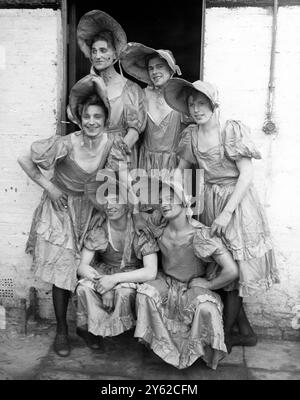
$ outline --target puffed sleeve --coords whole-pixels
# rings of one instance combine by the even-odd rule
[[[236,161],[243,157],[261,159],[261,154],[256,148],[250,137],[250,129],[239,121],[232,120],[228,120],[225,125],[224,132],[224,148],[225,154],[230,160]]]
[[[84,247],[92,251],[96,251],[103,252],[107,249],[108,244],[108,240],[107,235],[103,227],[102,227],[97,224],[95,224],[87,233],[84,240]]]
[[[32,161],[40,167],[46,170],[50,169],[54,166],[57,161],[63,158],[68,154],[69,148],[67,141],[65,136],[55,135],[47,139],[43,139],[33,142],[31,146],[31,157]]]
[[[135,234],[133,242],[134,250],[136,255],[138,259],[142,259],[145,256],[151,254],[156,253],[160,250],[155,239],[153,237],[149,240],[147,239],[145,234],[141,232],[140,236]]]
[[[197,163],[194,153],[192,139],[192,127],[195,125],[191,125],[184,129],[180,136],[181,136],[181,139],[178,145],[177,150],[177,156],[193,164]]]
[[[142,89],[134,82],[128,81],[127,97],[124,106],[124,112],[125,122],[126,128],[132,128],[136,129],[139,134],[145,129],[147,115],[146,111],[145,100],[145,95]]]
[[[216,237],[217,236],[210,237],[210,228],[204,226],[198,229],[197,229],[193,239],[193,249],[196,256],[205,262],[209,262],[213,261],[212,256],[216,256],[224,254],[228,251],[222,242],[220,238]]]

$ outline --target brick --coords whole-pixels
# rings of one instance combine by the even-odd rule
[[[291,325],[295,315],[294,307],[300,304],[299,292],[300,270],[299,266],[300,254],[299,242],[300,232],[300,211],[295,202],[300,189],[300,171],[298,151],[300,139],[297,129],[298,124],[297,117],[300,113],[300,104],[298,100],[300,95],[300,52],[298,40],[300,33],[300,6],[280,7],[278,13],[277,41],[275,71],[275,89],[274,116],[278,130],[276,136],[267,136],[262,130],[266,114],[266,105],[270,63],[272,19],[272,8],[251,7],[235,8],[207,8],[205,18],[204,79],[217,85],[220,94],[221,114],[225,118],[239,119],[251,127],[253,139],[262,154],[262,160],[253,162],[255,173],[254,183],[260,196],[261,201],[265,206],[272,234],[281,282],[266,293],[260,292],[252,299],[245,299],[247,313],[251,322],[258,333],[281,339],[285,331],[289,332],[289,337],[299,338],[299,329],[294,329],[294,335]]]

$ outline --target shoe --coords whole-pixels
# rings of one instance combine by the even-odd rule
[[[53,348],[57,355],[62,356],[60,357],[65,357],[69,356],[71,350],[70,347],[68,336],[67,334],[61,334],[57,333],[54,340],[53,347]]]
[[[244,346],[248,347],[255,346],[257,343],[257,337],[255,334],[251,335],[246,335],[236,334],[231,336],[231,342],[232,346]]]
[[[81,337],[85,342],[88,347],[94,350],[99,350],[101,347],[100,337],[95,335],[94,335],[86,330],[79,328],[77,328],[76,331],[77,335]]]

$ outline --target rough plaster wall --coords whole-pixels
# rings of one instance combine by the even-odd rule
[[[262,153],[263,160],[254,162],[255,174],[255,184],[266,209],[274,239],[281,282],[267,293],[246,300],[248,314],[257,331],[271,336],[287,338],[299,338],[300,331],[292,328],[292,322],[295,317],[295,306],[300,305],[299,289],[300,285],[300,212],[299,208],[300,172],[298,150],[300,142],[297,124],[300,113],[300,7],[279,7],[275,77],[276,81],[275,98],[275,118],[278,128],[277,136],[267,136],[262,130],[265,117],[270,60],[272,17],[272,8],[210,8],[206,10],[204,65],[204,79],[215,83],[219,88],[222,114],[230,118],[236,118],[245,122],[251,127],[253,138]]]
[[[28,149],[31,143],[35,140],[53,135],[56,130],[56,114],[58,107],[58,95],[59,89],[57,84],[60,80],[60,73],[62,56],[60,52],[60,12],[49,9],[36,9],[32,10],[18,9],[0,9],[0,90],[1,94],[0,111],[0,139],[1,145],[0,170],[0,247],[1,251],[0,266],[0,277],[11,277],[15,283],[15,292],[16,298],[28,298],[29,286],[45,287],[38,282],[34,283],[33,275],[30,270],[31,264],[31,257],[24,252],[33,212],[43,191],[26,176],[17,163],[17,156]]]

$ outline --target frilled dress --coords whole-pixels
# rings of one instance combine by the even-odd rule
[[[179,158],[176,153],[177,147],[180,140],[180,135],[183,130],[188,124],[188,119],[182,114],[174,110],[172,110],[159,122],[155,122],[149,111],[147,113],[147,120],[145,129],[142,135],[142,140],[139,157],[139,168],[143,169],[148,172],[155,169],[161,170],[165,169],[169,171],[177,167]],[[145,93],[146,109],[147,107],[147,102],[153,91],[152,87],[148,87],[144,89]]]
[[[160,357],[166,362],[180,369],[186,368],[193,364],[198,358],[202,358],[209,367],[216,369],[219,361],[226,355],[227,351],[224,341],[224,336],[222,314],[223,306],[219,296],[210,290],[198,287],[188,288],[189,281],[193,278],[205,275],[206,263],[211,262],[213,255],[222,255],[228,251],[219,239],[210,237],[208,228],[204,226],[199,222],[194,221],[191,231],[180,243],[170,243],[164,234],[163,226],[152,231],[162,254],[162,270],[158,275],[157,279],[138,285],[136,304],[137,304],[137,322],[134,336],[148,345]]]
[[[102,296],[96,292],[93,283],[87,279],[80,280],[76,290],[77,298],[77,326],[82,327],[87,326],[90,333],[104,337],[107,336],[116,336],[130,329],[135,326],[136,316],[135,309],[136,283],[123,283],[119,284],[112,289],[114,292],[114,307],[112,312],[108,312],[102,305]],[[132,219],[129,213],[124,248],[116,248],[112,241],[110,230],[109,220],[105,220],[101,226],[95,224],[87,233],[84,243],[85,248],[96,252],[92,265],[100,275],[109,275],[122,272],[131,271],[143,267],[142,258],[149,254],[155,253],[159,250],[154,240],[148,241],[144,235],[137,236],[134,232]]]
[[[80,131],[66,136],[55,136],[34,142],[31,147],[31,160],[40,168],[46,170],[53,169],[53,177],[51,181],[64,193],[68,194],[67,207],[64,211],[56,211],[45,190],[37,208],[34,213],[30,232],[25,251],[33,255],[33,268],[37,277],[60,288],[73,291],[77,282],[77,277],[76,273],[84,237],[93,211],[93,207],[85,193],[86,184],[95,181],[97,171],[105,167],[117,170],[119,161],[126,160],[127,156],[118,140],[109,137],[103,148],[103,157],[97,169],[91,173],[87,172],[80,167],[73,158],[73,148],[71,136],[80,134]]]
[[[122,137],[126,136],[128,129],[133,127],[139,134],[144,130],[146,122],[146,114],[144,93],[140,86],[134,82],[124,78],[126,82],[120,95],[113,98],[109,98],[110,108],[110,119],[107,133],[114,135],[118,135]],[[137,143],[131,149],[130,162],[129,166],[131,169],[137,168],[138,160]],[[92,66],[90,73],[93,75],[97,75]]]
[[[178,148],[178,156],[204,170],[204,210],[199,219],[207,226],[211,226],[214,220],[218,217],[225,207],[233,192],[239,176],[239,171],[235,162],[244,157],[260,159],[261,155],[254,145],[249,135],[249,129],[239,121],[227,120],[220,132],[220,143],[204,152],[199,150],[197,129],[197,125],[190,125],[183,133],[183,138]],[[239,295],[245,297],[253,295],[260,289],[267,289],[274,283],[279,281],[269,227],[263,206],[252,183],[237,207],[233,212],[232,217],[222,238],[226,246],[231,252],[239,267]]]

